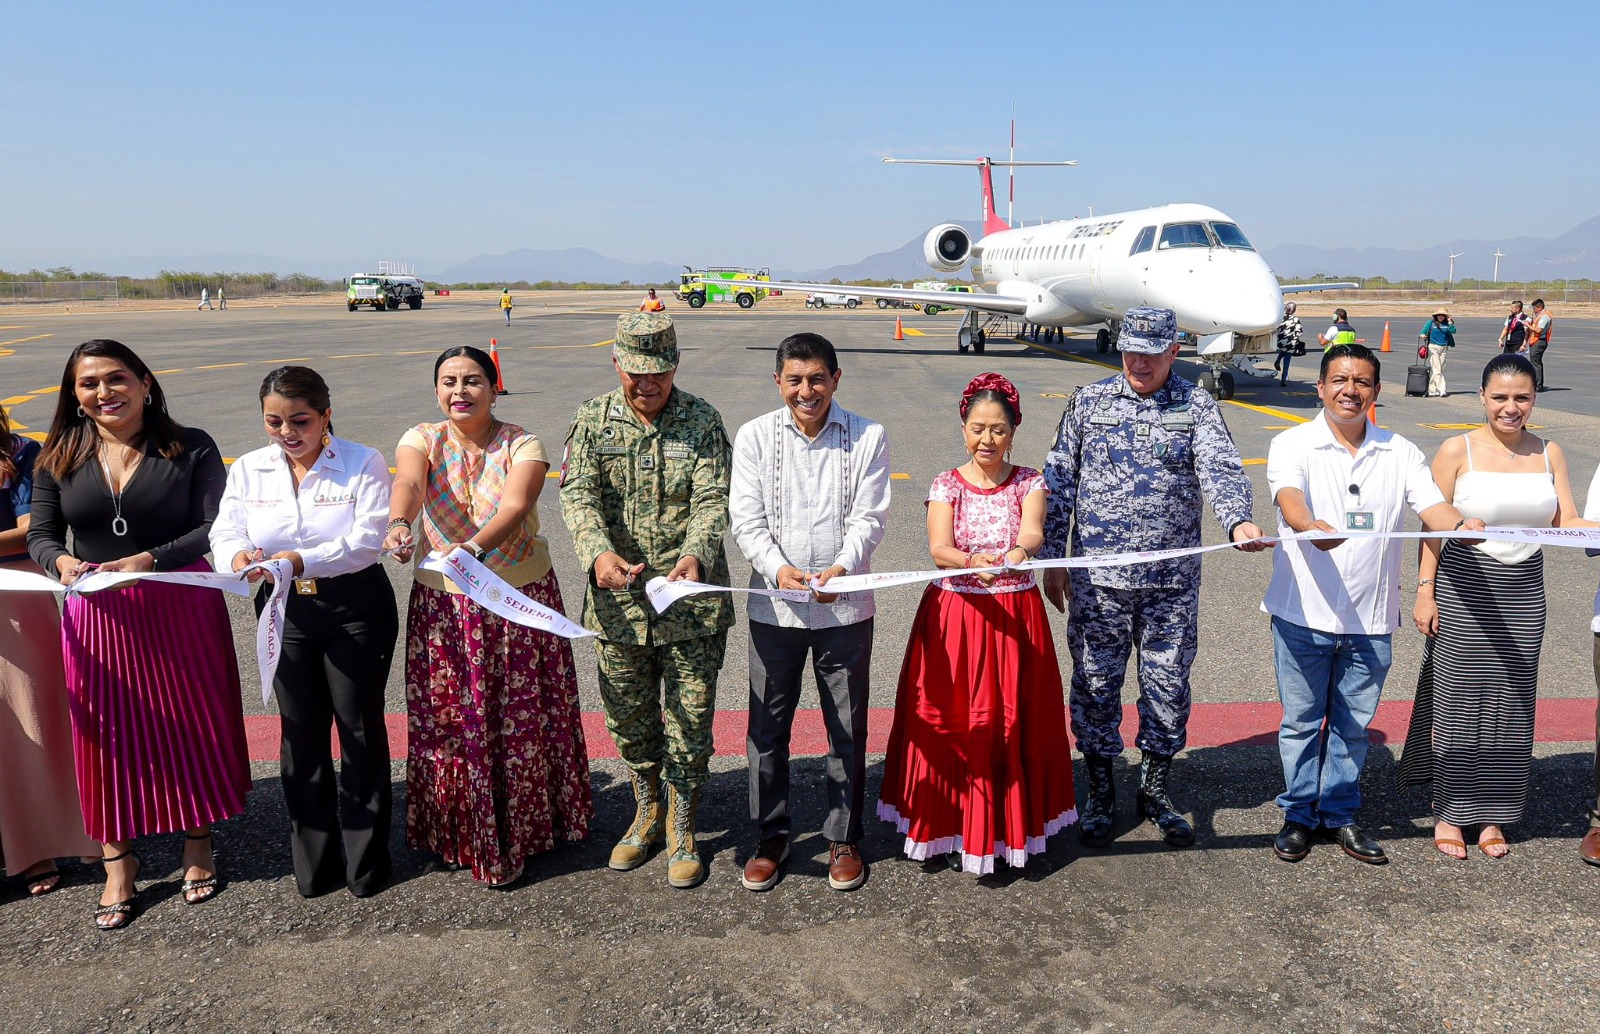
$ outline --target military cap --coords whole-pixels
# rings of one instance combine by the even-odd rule
[[[678,353],[675,329],[670,317],[661,312],[632,312],[618,317],[613,356],[619,367],[625,372],[632,374],[659,374],[674,370],[678,363]]]
[[[1170,309],[1140,306],[1128,309],[1122,320],[1116,345],[1120,351],[1148,354],[1157,354],[1167,351],[1176,340],[1177,328],[1175,313]]]

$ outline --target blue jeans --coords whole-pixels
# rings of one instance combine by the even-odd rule
[[[1392,659],[1391,635],[1332,634],[1310,629],[1274,616],[1271,621],[1277,682],[1284,713],[1279,733],[1279,748],[1287,790],[1276,799],[1286,819],[1312,827],[1336,828],[1351,824],[1360,805],[1360,776],[1369,745],[1367,727],[1373,718]]]

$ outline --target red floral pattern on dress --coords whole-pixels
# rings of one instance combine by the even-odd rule
[[[1042,475],[1034,469],[1016,465],[1005,481],[989,490],[972,485],[955,469],[940,474],[931,485],[927,500],[948,503],[954,510],[954,545],[965,552],[998,555],[1015,546],[1021,525],[1023,501],[1030,492],[1046,490]],[[989,586],[973,576],[960,576],[933,583],[949,590],[970,593],[1003,593],[1019,591],[1035,585],[1033,572],[999,574]]]
[[[573,655],[569,640],[511,623],[476,606],[465,597],[414,584],[408,616],[406,668],[409,743],[407,773],[407,839],[411,845],[435,852],[448,862],[471,868],[474,879],[499,882],[516,873],[529,855],[551,850],[557,841],[586,838],[593,808]],[[562,613],[563,605],[554,572],[521,588],[527,597]]]

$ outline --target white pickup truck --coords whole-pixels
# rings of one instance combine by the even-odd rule
[[[862,301],[861,296],[842,293],[812,292],[807,295],[805,302],[806,307],[821,309],[831,306],[841,306],[851,309],[858,307]]]

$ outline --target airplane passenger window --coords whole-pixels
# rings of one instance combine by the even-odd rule
[[[1234,249],[1254,251],[1252,245],[1235,224],[1223,222],[1214,222],[1209,225],[1222,246]]]
[[[1139,232],[1129,253],[1131,255],[1142,253],[1149,251],[1154,243],[1156,227],[1152,226],[1146,226]]]
[[[1210,247],[1210,240],[1201,222],[1167,224],[1162,228],[1159,239],[1158,250],[1165,250],[1171,248]]]

